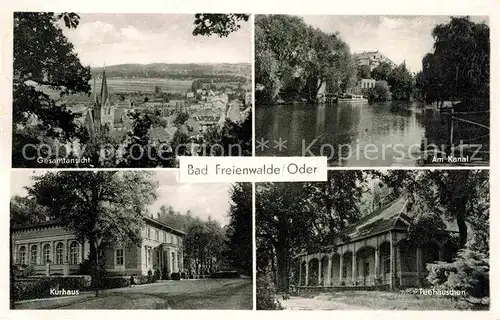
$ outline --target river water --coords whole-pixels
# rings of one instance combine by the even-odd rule
[[[439,111],[434,108],[416,103],[389,102],[373,104],[347,103],[342,102],[337,104],[305,104],[262,106],[256,107],[255,131],[256,156],[327,156],[329,166],[348,166],[352,167],[371,166],[416,166],[421,156],[421,146],[424,137],[432,136],[446,140],[449,133],[448,125]]]

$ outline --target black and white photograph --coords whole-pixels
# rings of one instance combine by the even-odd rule
[[[252,26],[249,14],[139,14],[133,13],[121,14],[30,12],[13,12],[13,84],[12,115],[12,166],[18,168],[111,168],[178,167],[178,156],[252,156]]]
[[[11,309],[238,309],[251,310],[253,306],[252,225],[252,185],[248,183],[218,184],[178,184],[178,173],[170,171],[69,171],[23,170],[11,172],[10,228],[10,297]]]
[[[490,157],[490,31],[487,16],[452,16],[318,15],[255,15],[255,151],[257,156],[326,156],[330,167],[345,167],[488,166]]]
[[[489,202],[489,170],[428,170],[371,170],[329,171],[328,182],[310,182],[264,183],[256,184],[257,310],[489,310],[490,293],[489,270]]]

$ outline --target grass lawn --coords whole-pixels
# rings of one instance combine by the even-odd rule
[[[446,297],[423,295],[405,294],[397,292],[369,291],[340,291],[317,295],[316,294],[315,299],[325,300],[338,302],[350,305],[355,305],[365,307],[372,309],[393,310],[470,310],[474,308],[464,301],[455,301]]]

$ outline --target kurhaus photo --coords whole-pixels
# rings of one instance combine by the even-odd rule
[[[253,309],[252,272],[252,185],[248,183],[222,184],[178,184],[177,172],[121,171],[37,171],[13,171],[11,175],[10,231],[11,263],[11,308],[18,309]]]
[[[364,167],[465,166],[485,166],[489,164],[490,126],[489,116],[490,66],[490,37],[488,17],[478,16],[413,16],[255,15],[255,97],[256,109],[255,130],[256,156],[328,156],[330,166]]]
[[[489,170],[435,170],[329,171],[328,182],[288,183],[262,183],[256,185],[257,305],[257,309],[274,310],[284,309],[299,310],[489,310]]]
[[[252,34],[249,14],[117,14],[26,12],[15,12],[13,18],[13,115],[12,166],[28,168],[172,167],[178,167],[178,156],[248,156],[252,154]]]

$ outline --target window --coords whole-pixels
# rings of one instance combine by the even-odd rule
[[[168,243],[172,243],[172,235],[169,234],[168,237]]]
[[[36,265],[37,263],[38,250],[38,246],[37,245],[33,245],[31,248],[31,255],[30,264],[32,265]]]
[[[167,241],[167,233],[163,232],[163,242],[166,243]]]
[[[43,262],[46,263],[51,263],[51,248],[50,244],[45,244],[43,248]]]
[[[344,265],[343,268],[343,277],[346,278],[347,278],[347,275],[348,269],[346,265]]]
[[[19,249],[19,264],[24,265],[26,265],[26,256],[27,252],[26,246],[21,246]]]
[[[119,266],[123,266],[124,264],[124,250],[122,249],[116,249],[116,260],[115,264]]]
[[[64,263],[63,254],[64,247],[63,243],[58,243],[56,246],[56,264],[62,264]]]
[[[158,241],[159,241],[159,230],[156,230],[155,233],[155,240]]]
[[[151,248],[147,247],[146,248],[146,266],[152,265],[151,264]]]
[[[148,227],[147,230],[147,238],[150,239],[151,239],[151,228]]]
[[[370,271],[369,262],[365,262],[364,265],[364,275],[362,276],[366,276],[365,277],[370,275]]]
[[[72,241],[70,245],[70,253],[69,257],[70,259],[70,264],[78,264],[79,248],[78,244],[76,241]]]

